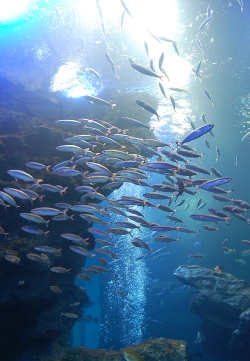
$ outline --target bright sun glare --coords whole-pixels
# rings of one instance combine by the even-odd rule
[[[185,87],[188,82],[191,70],[191,66],[189,62],[181,57],[178,57],[174,50],[171,42],[162,41],[161,44],[150,35],[149,30],[153,35],[162,36],[171,39],[177,42],[181,50],[181,42],[182,40],[177,31],[179,27],[178,18],[178,8],[175,0],[155,0],[154,2],[147,0],[126,0],[126,3],[133,17],[133,19],[127,14],[125,15],[124,26],[122,31],[126,32],[131,40],[131,45],[136,49],[142,49],[144,41],[148,42],[150,59],[153,59],[155,65],[157,64],[161,53],[165,52],[165,59],[163,65],[170,78],[170,82],[163,80],[163,86],[167,88],[172,86],[177,87]],[[63,90],[67,96],[74,97],[80,96],[90,91],[89,83],[86,90],[86,84],[82,84],[77,77],[77,64],[70,63],[60,68],[54,79],[52,87],[52,91]],[[121,31],[120,27],[121,15],[124,9],[119,1],[115,0],[101,1],[99,2],[102,13],[103,22],[107,30],[106,42],[110,37],[109,28],[113,32],[117,32]],[[95,1],[84,0],[80,0],[74,4],[74,10],[77,15],[77,23],[86,24],[90,31],[100,28],[100,16]],[[70,71],[71,77],[68,76]]]
[[[25,13],[28,9],[28,7],[31,2],[31,0],[2,0],[0,3],[0,22],[7,23],[17,19]]]

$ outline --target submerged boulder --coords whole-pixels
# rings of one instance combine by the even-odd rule
[[[134,352],[142,357],[144,361],[153,361],[157,360],[172,361],[188,361],[187,352],[187,345],[185,341],[170,340],[162,338],[158,338],[141,343],[135,346],[130,347],[118,351],[101,349],[96,350],[83,347],[79,347],[72,349],[64,349],[64,350],[56,348],[52,350],[49,357],[39,359],[42,361],[71,361],[75,360],[80,361],[126,361],[123,354],[125,350],[130,350]]]
[[[235,278],[233,275],[222,272],[219,273],[214,270],[203,268],[197,265],[190,266],[180,266],[175,270],[174,274],[180,282],[195,288],[199,291],[192,299],[191,303],[190,312],[204,319],[199,332],[201,345],[210,355],[222,357],[230,359],[238,359],[242,361],[249,361],[249,344],[248,342],[250,334],[250,284],[246,281]],[[216,341],[216,348],[214,346]]]

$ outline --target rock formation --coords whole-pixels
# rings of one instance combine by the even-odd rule
[[[158,338],[138,344],[138,345],[126,348],[126,350],[131,350],[143,357],[144,361],[154,361],[158,360],[171,361],[188,361],[186,350],[187,352],[187,346],[185,341],[167,340],[163,338]],[[98,350],[88,349],[83,347],[79,347],[72,349],[62,349],[57,347],[53,349],[49,357],[43,358],[39,360],[42,361],[89,361],[125,361],[123,354],[124,349],[119,351],[109,350]]]
[[[90,225],[79,217],[75,215],[75,221],[67,220],[66,227],[64,222],[50,222],[48,237],[29,234],[22,231],[21,227],[29,223],[19,216],[19,212],[30,212],[32,207],[29,201],[17,199],[17,203],[21,206],[17,210],[12,206],[5,209],[1,205],[0,210],[1,221],[0,225],[9,236],[0,235],[0,267],[1,287],[0,310],[0,349],[1,359],[11,361],[18,360],[33,361],[33,355],[38,355],[35,360],[49,353],[53,347],[63,347],[67,342],[76,319],[61,317],[61,312],[73,312],[80,316],[82,315],[81,307],[89,301],[88,294],[74,284],[75,276],[80,273],[86,259],[82,256],[72,252],[69,248],[70,242],[62,238],[60,234],[65,232],[65,226],[68,233],[78,234],[85,238],[89,238],[89,251],[94,248],[94,237],[86,230]],[[4,187],[21,188],[26,188],[27,184],[21,181],[16,181],[7,174],[7,170],[14,169],[25,170],[36,178],[42,176],[44,183],[59,184],[69,188],[63,198],[57,193],[47,192],[42,204],[38,199],[34,201],[33,208],[42,206],[53,207],[55,202],[61,201],[76,205],[79,201],[79,194],[74,190],[76,186],[82,185],[81,177],[59,177],[49,172],[25,168],[25,163],[29,161],[37,162],[52,166],[72,156],[56,151],[55,147],[64,143],[64,139],[79,133],[83,129],[72,129],[68,126],[62,127],[55,124],[56,119],[99,118],[115,124],[119,120],[119,127],[128,129],[128,124],[121,124],[121,115],[140,114],[144,112],[134,103],[135,94],[121,94],[108,90],[110,98],[115,97],[115,102],[119,104],[119,111],[99,108],[83,99],[67,99],[56,93],[53,99],[37,93],[28,92],[21,86],[16,86],[1,78],[0,101],[0,172],[1,176],[0,183],[1,191]],[[62,257],[49,255],[50,265],[42,264],[27,258],[27,253],[36,253],[33,246],[46,245],[62,249]],[[135,129],[129,133],[135,136],[153,138],[148,130]],[[59,266],[70,269],[70,273],[56,274],[48,269],[54,266]],[[19,265],[8,262],[5,258],[5,254],[13,254],[21,259]],[[56,286],[63,291],[57,294],[51,291],[50,286]],[[72,310],[69,305],[79,301],[79,305]],[[143,115],[143,121],[149,122],[150,116]],[[87,171],[87,167],[82,166],[81,171]],[[151,98],[156,99],[146,94],[144,99]],[[103,191],[103,195],[108,195],[110,191]],[[134,151],[132,146],[126,151]],[[45,229],[43,224],[39,228]],[[140,119],[141,115],[136,118]]]
[[[199,339],[202,346],[209,354],[214,356],[243,361],[249,361],[250,347],[249,348],[250,326],[250,284],[246,281],[237,279],[232,275],[224,272],[218,273],[214,270],[203,268],[197,265],[190,266],[181,266],[176,269],[174,274],[180,282],[195,288],[199,291],[192,299],[190,312],[204,319],[199,330]]]

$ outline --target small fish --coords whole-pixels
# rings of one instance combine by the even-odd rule
[[[202,113],[201,117],[204,123],[207,124],[206,120],[205,115],[206,114]]]
[[[72,313],[65,313],[61,312],[61,316],[64,316],[68,318],[75,318],[75,319],[80,317],[76,314]]]
[[[46,165],[40,163],[34,162],[29,162],[25,163],[26,166],[33,169],[44,170],[46,170],[48,172],[50,167],[52,166],[50,165],[46,166]]]
[[[176,143],[180,146],[181,146],[185,143],[189,142],[198,138],[202,136],[211,130],[214,126],[213,124],[209,124],[202,126],[196,129],[191,133],[183,139],[183,141]]]
[[[102,86],[102,81],[101,77],[98,73],[98,72],[91,68],[86,68],[86,70],[88,70],[90,72],[99,80],[100,86]]]
[[[153,72],[156,73],[156,71],[154,67],[153,59],[151,59],[150,62],[150,67]]]
[[[144,45],[148,58],[149,56],[149,50],[148,45],[146,41],[144,41]]]
[[[173,91],[180,92],[189,92],[189,90],[182,88],[175,87],[171,87],[168,89]]]
[[[211,96],[208,91],[204,88],[204,91],[206,95],[210,102],[211,102],[212,106],[214,106]]]
[[[243,7],[243,0],[238,0],[238,2],[240,6],[241,11],[243,12],[244,8]]]
[[[246,257],[250,256],[250,250],[244,250],[241,254],[241,256]]]
[[[228,241],[228,239],[225,239],[222,244],[223,247]]]
[[[66,269],[62,267],[53,267],[49,269],[52,270],[50,271],[57,273],[70,273],[70,270],[72,269]]]
[[[182,199],[176,206],[182,206],[180,205],[184,204],[185,200],[186,199]]]
[[[162,66],[160,70],[162,72],[167,79],[169,83],[169,77],[166,71]]]
[[[132,63],[131,66],[136,70],[142,74],[149,76],[154,77],[160,78],[162,81],[163,76],[161,75],[159,75],[154,71],[140,65],[135,63]]]
[[[32,182],[39,186],[39,183],[43,180],[39,179],[34,179],[34,177],[27,173],[21,170],[8,170],[7,172],[8,174],[16,179],[19,179],[24,181],[25,182]]]
[[[111,63],[111,68],[113,73],[118,80],[120,79],[120,78],[117,73],[116,71],[116,67],[112,64]]]
[[[107,266],[107,262],[104,258],[100,258],[101,263],[105,266]]]
[[[235,257],[236,262],[240,263],[241,265],[245,265],[248,263],[242,259],[236,259]]]
[[[199,39],[196,39],[196,41],[197,45],[202,53],[204,53],[204,50],[202,45]]]
[[[188,255],[188,257],[193,258],[204,258],[204,255],[203,255],[199,253],[195,254],[192,254]]]
[[[86,281],[90,281],[94,280],[94,278],[89,276],[85,274],[77,274],[77,277],[81,279],[82,280]]]
[[[216,138],[212,130],[209,131],[209,132],[212,137],[216,139]]]
[[[19,265],[21,259],[14,255],[8,254],[9,255],[5,255],[5,259],[11,263],[13,263]]]
[[[241,141],[243,141],[249,137],[250,137],[250,131],[248,132],[242,137]]]
[[[123,120],[128,123],[135,126],[140,127],[146,128],[150,130],[152,129],[152,128],[140,121],[135,119],[126,117],[122,117]]]
[[[175,110],[176,108],[176,104],[174,99],[170,94],[170,98],[174,111],[177,111]]]
[[[81,247],[75,246],[69,246],[69,248],[73,251],[82,255],[86,257],[86,256],[90,256],[92,259],[95,255],[96,254],[91,254],[85,249]]]
[[[51,231],[47,231],[45,232],[41,230],[34,227],[28,226],[24,226],[20,228],[22,229],[22,230],[28,233],[30,233],[38,235],[45,235],[47,238],[47,234]]]
[[[198,33],[200,33],[203,28],[209,24],[212,19],[212,16],[208,17],[203,21],[198,30]]]
[[[147,27],[147,30],[152,37],[158,42],[161,44],[161,40],[160,42],[159,37],[155,36]]]
[[[61,12],[57,6],[54,6],[56,13],[58,17],[61,22],[62,25],[64,25],[64,20],[62,19]]]
[[[79,303],[81,302],[75,302],[71,304],[70,303],[70,307],[75,307],[81,304]]]
[[[213,198],[219,201],[224,202],[230,202],[231,200],[232,199],[225,196],[219,195],[214,195]]]
[[[115,259],[119,258],[118,257],[118,253],[115,253],[111,251],[106,248],[96,248],[94,249],[97,253],[104,254],[110,256]]]
[[[199,80],[201,80],[200,71],[201,66],[202,62],[202,60],[200,60],[196,66],[195,69],[195,74]]]
[[[197,207],[196,209],[199,210],[205,207],[208,202],[207,200],[206,202],[205,202]]]
[[[203,167],[193,164],[187,164],[186,167],[188,169],[190,169],[196,172],[205,174],[210,175],[212,174]]]
[[[224,206],[223,208],[226,212],[235,213],[241,213],[246,211],[248,209],[243,209],[239,207],[235,206],[227,205],[228,206]]]
[[[104,25],[103,21],[101,21],[102,30],[104,38],[105,38],[106,34],[105,26]]]
[[[216,168],[212,167],[211,168],[212,171],[215,175],[216,176],[220,178],[223,176],[221,174]]]
[[[248,219],[241,214],[236,213],[232,213],[233,216],[239,219],[248,223],[249,225],[250,223],[250,219]]]
[[[198,209],[201,204],[202,200],[202,198],[200,198],[197,203],[196,209]]]
[[[52,247],[48,246],[36,246],[33,248],[41,252],[52,253],[58,254],[61,255],[61,250],[63,249],[56,249]]]
[[[158,83],[160,89],[164,97],[167,99],[167,98],[164,87],[163,86],[161,83]]]
[[[104,100],[103,99],[88,95],[84,95],[85,98],[91,102],[94,103],[101,105],[107,105],[111,106],[112,109],[115,109],[113,108],[117,105],[116,104],[112,104]]]
[[[216,151],[217,155],[216,162],[219,160],[221,152],[220,153],[220,149],[217,145],[216,147]]]
[[[233,179],[229,177],[219,177],[221,178],[217,178],[204,182],[204,183],[197,186],[200,189],[206,189],[225,184],[231,181]]]
[[[236,155],[236,168],[238,165],[239,161],[239,157],[240,156]]]
[[[19,215],[23,218],[29,220],[27,221],[32,221],[36,223],[45,223],[46,225],[47,228],[48,226],[48,222],[49,224],[50,220],[46,221],[44,218],[39,215],[31,213],[20,213]]]
[[[172,42],[174,49],[177,55],[179,56],[179,51],[177,45],[177,43],[176,42]]]
[[[211,148],[209,143],[206,138],[205,140],[204,138],[204,141],[208,149],[211,150]]]
[[[211,222],[218,222],[222,221],[226,223],[228,223],[229,216],[228,218],[220,217],[210,214],[193,214],[189,216],[191,217],[190,218],[200,221]]]
[[[149,104],[145,102],[140,100],[136,100],[136,103],[141,107],[151,113],[155,115],[156,115],[158,120],[161,118],[157,113]]]
[[[226,247],[223,247],[224,251],[224,254],[231,255],[229,254],[236,253],[236,249],[234,249],[236,248],[232,249]]]
[[[121,30],[123,27],[124,20],[126,12],[125,9],[122,13],[121,18]]]
[[[123,0],[120,0],[121,4],[126,12],[131,18],[132,16],[126,4]]]
[[[62,291],[59,287],[55,286],[50,286],[50,288],[53,292],[58,293],[62,292]]]
[[[143,358],[137,353],[131,350],[124,350],[123,353],[124,357],[126,361],[145,361],[144,358]]]
[[[216,228],[209,225],[203,225],[203,228],[210,231],[219,231],[219,228]]]
[[[159,60],[159,70],[162,71],[162,66],[164,59],[164,52],[163,52],[160,57]]]
[[[192,128],[194,131],[196,127],[193,121],[192,120],[191,118],[190,123]]]

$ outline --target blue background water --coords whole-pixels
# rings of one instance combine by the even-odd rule
[[[101,0],[100,4],[107,35],[103,37],[95,1],[34,1],[24,18],[10,24],[2,21],[0,36],[1,44],[0,75],[6,79],[36,92],[61,92],[64,97],[76,97],[89,93],[97,96],[99,91],[112,88],[119,92],[147,92],[159,99],[158,113],[163,117],[159,123],[153,116],[151,125],[155,128],[154,133],[158,138],[166,142],[180,140],[190,129],[190,118],[197,127],[203,125],[200,114],[205,113],[207,122],[215,124],[214,133],[216,137],[206,136],[211,146],[210,152],[205,145],[203,139],[196,140],[191,144],[206,155],[201,160],[201,165],[208,169],[212,166],[216,167],[222,174],[234,178],[226,189],[233,189],[232,197],[250,202],[249,138],[241,142],[243,135],[249,131],[249,81],[250,77],[249,62],[249,25],[250,5],[246,1],[243,14],[237,1],[172,1],[177,7],[176,23],[172,32],[164,33],[164,17],[161,1],[147,2],[138,0],[136,11],[133,2],[126,1],[132,13],[136,13],[134,20],[125,16],[124,29],[120,31],[120,18],[122,10],[119,2]],[[198,252],[194,245],[197,241],[202,244],[198,251],[206,256],[198,262],[201,266],[211,268],[221,263],[230,274],[249,281],[249,259],[243,258],[248,263],[243,266],[234,261],[246,247],[241,243],[241,239],[249,239],[249,224],[232,217],[231,225],[222,224],[218,233],[205,231],[200,224],[190,219],[189,215],[194,212],[198,199],[209,200],[208,207],[218,207],[218,202],[214,201],[210,193],[199,191],[195,197],[186,197],[186,201],[178,211],[178,217],[187,221],[185,226],[201,230],[200,236],[182,234],[179,244],[166,245],[165,251],[171,253],[159,259],[153,259],[148,255],[136,262],[138,257],[147,253],[131,247],[123,236],[124,248],[119,250],[121,260],[110,265],[112,272],[97,279],[86,289],[96,304],[84,312],[94,317],[99,315],[99,323],[77,324],[72,333],[72,346],[83,345],[90,347],[109,347],[118,348],[153,337],[161,337],[183,339],[188,341],[190,351],[195,351],[199,346],[194,343],[200,322],[200,318],[189,314],[189,306],[194,290],[179,290],[180,285],[173,276],[173,272],[179,265],[194,263],[187,255]],[[150,55],[156,64],[163,49],[166,57],[166,69],[169,73],[170,85],[189,88],[190,94],[174,94],[177,105],[177,113],[173,112],[170,102],[164,99],[155,80],[141,75],[132,69],[126,57],[130,56],[143,66],[149,65],[143,43],[145,39],[149,43]],[[164,44],[162,48],[146,31],[139,33],[138,22],[146,16],[146,26],[158,35],[173,37],[178,43],[182,62],[178,58],[170,44]],[[206,8],[210,4],[213,11],[213,19],[209,27],[199,36],[204,48],[204,59],[195,42],[199,25],[205,18]],[[145,191],[127,184],[123,189],[113,193],[110,197],[115,198],[123,194],[136,194],[139,198]],[[120,80],[115,77],[104,55],[107,49],[121,68],[117,70]],[[198,81],[190,68],[203,58],[201,72],[202,84]],[[161,214],[147,208],[143,214],[152,222],[158,222]],[[148,229],[134,235],[148,237],[149,245],[155,250],[164,245],[152,243],[151,235]],[[86,67],[93,68],[102,75],[103,87],[86,71]],[[225,237],[229,248],[236,248],[236,254],[224,255],[221,245]],[[214,104],[213,108],[203,92],[203,87],[210,91]],[[221,149],[221,156],[216,164],[216,145]],[[56,13],[55,5],[60,8],[63,24]],[[151,181],[157,183],[163,178],[153,175]],[[156,27],[157,19],[162,25],[161,35]],[[151,19],[145,15],[148,8],[152,8]],[[85,42],[85,50],[81,50],[81,36]],[[166,288],[167,292],[160,296],[155,295]],[[117,282],[113,278],[114,273],[120,274]],[[124,296],[115,292],[122,287]],[[189,201],[190,206],[187,211],[182,210]],[[77,23],[72,12],[73,7],[77,15]],[[236,168],[236,155],[240,157]],[[113,217],[113,222],[120,217]],[[178,74],[183,74],[181,80]]]

